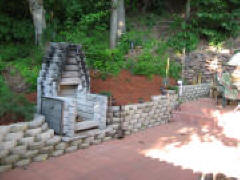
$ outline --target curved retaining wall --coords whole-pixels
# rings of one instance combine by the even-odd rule
[[[16,167],[22,167],[27,165],[32,162],[43,161],[50,157],[54,157],[77,150],[78,149],[83,149],[88,147],[92,144],[99,144],[100,142],[109,140],[113,137],[117,130],[114,130],[114,126],[109,126],[104,130],[98,130],[90,132],[87,137],[81,138],[71,141],[65,142],[62,137],[54,135],[54,130],[50,129],[45,121],[45,117],[40,115],[35,115],[34,120],[30,122],[18,123],[7,126],[0,126],[0,173]]]
[[[84,137],[68,141],[62,137],[54,135],[54,130],[49,129],[44,116],[39,115],[35,115],[34,120],[30,122],[18,123],[7,126],[0,126],[0,173],[16,167],[23,167],[33,162],[43,161],[50,157],[54,157],[75,151],[75,150],[87,148],[91,145],[95,145],[113,138],[122,137],[150,127],[161,125],[169,122],[172,110],[178,105],[178,95],[173,91],[168,91],[168,95],[153,96],[151,101],[142,103],[122,106],[112,106],[108,107],[107,120],[107,127],[103,130],[92,130]],[[195,86],[184,86],[183,95],[181,98],[196,97],[196,95],[200,97],[208,94],[210,85],[199,85]]]

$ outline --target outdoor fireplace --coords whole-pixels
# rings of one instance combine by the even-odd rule
[[[39,74],[38,81],[38,103],[37,107],[38,113],[44,114],[49,126],[54,129],[56,133],[71,138],[83,137],[88,131],[96,129],[106,129],[106,123],[107,97],[90,93],[90,78],[88,69],[86,65],[84,54],[80,45],[65,43],[50,43],[43,60],[42,68]]]

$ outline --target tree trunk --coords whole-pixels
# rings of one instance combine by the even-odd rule
[[[152,3],[148,0],[143,0],[142,11],[142,13],[146,13],[148,6],[149,8],[149,3]]]
[[[34,26],[35,32],[35,41],[36,45],[41,45],[42,41],[42,36],[43,32],[46,28],[45,11],[45,10],[43,6],[43,0],[28,0],[29,2],[29,6],[31,14],[32,14]]]
[[[118,28],[117,32],[118,38],[121,38],[122,34],[124,34],[126,31],[125,16],[125,9],[124,0],[119,0],[119,3],[117,11],[118,15]]]
[[[187,0],[186,6],[185,19],[187,21],[188,21],[190,17],[191,7],[191,0]]]
[[[186,43],[185,45],[185,49],[184,47],[183,52],[182,67],[182,79],[184,82],[185,78],[185,72],[186,62],[186,58],[189,54],[190,53],[186,52]],[[191,0],[187,0],[186,6],[185,19],[186,24],[190,18],[191,4]],[[184,29],[184,30],[186,34],[186,29]]]
[[[117,9],[118,5],[118,0],[112,0],[112,9],[110,23],[110,48],[112,49],[116,47],[117,39],[117,31],[118,17],[118,13]]]

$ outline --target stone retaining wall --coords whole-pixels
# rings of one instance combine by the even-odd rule
[[[110,125],[104,130],[94,130],[85,137],[84,137],[69,141],[65,141],[64,138],[56,135],[54,135],[54,130],[50,129],[45,121],[45,117],[40,115],[36,115],[33,121],[30,122],[18,123],[7,126],[0,126],[0,173],[16,167],[22,167],[27,165],[32,162],[43,161],[50,157],[54,157],[62,155],[62,154],[72,152],[78,149],[83,149],[88,147],[93,144],[98,144],[104,141],[112,139],[117,131],[113,128],[115,127]]]
[[[181,101],[185,102],[186,101],[190,101],[200,97],[204,97],[208,96],[210,91],[210,86],[212,85],[208,84],[201,84],[197,85],[186,85],[182,87],[182,93],[180,97]]]
[[[185,78],[188,84],[196,84],[198,80],[197,81],[198,77],[201,77],[201,82],[199,83],[210,83],[214,81],[214,74],[216,73],[217,69],[221,68],[226,71],[230,73],[233,72],[233,71],[235,67],[227,65],[228,60],[233,56],[233,54],[227,53],[220,53],[208,51],[201,51],[199,52],[192,52],[186,60],[186,66],[184,74],[185,74]]]
[[[0,173],[13,168],[25,166],[32,162],[43,161],[50,157],[54,157],[80,149],[88,148],[91,145],[95,145],[108,140],[130,134],[151,127],[167,123],[171,116],[171,112],[177,104],[177,94],[173,92],[169,92],[169,94],[165,96],[153,96],[151,102],[146,102],[139,104],[120,106],[112,106],[108,107],[107,125],[105,129],[102,130],[98,129],[91,130],[82,137],[78,137],[77,139],[68,139],[65,137],[61,137],[54,134],[54,130],[49,129],[44,116],[39,115],[35,115],[34,120],[30,122],[18,123],[7,126],[0,126]]]
[[[137,104],[121,106],[113,106],[109,108],[108,113],[107,123],[115,125],[118,129],[118,133],[114,136],[122,136],[131,134],[147,128],[167,123],[170,120],[171,116],[171,112],[178,103],[177,101],[178,97],[176,93],[170,93],[169,95],[165,96],[153,96],[151,102],[145,102],[141,104]]]

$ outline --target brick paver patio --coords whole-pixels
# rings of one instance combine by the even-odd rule
[[[77,151],[57,158],[53,158],[41,163],[33,163],[24,169],[17,169],[4,173],[0,175],[1,180],[62,180],[153,180],[197,180],[199,176],[199,172],[210,173],[208,172],[223,173],[230,177],[240,177],[239,171],[240,163],[240,150],[238,140],[240,140],[240,133],[239,129],[240,125],[240,114],[232,111],[233,107],[227,107],[224,111],[217,107],[214,101],[206,98],[194,102],[186,103],[181,107],[181,111],[174,112],[173,119],[171,123],[148,129],[127,137],[120,140],[114,140],[82,150]]]

